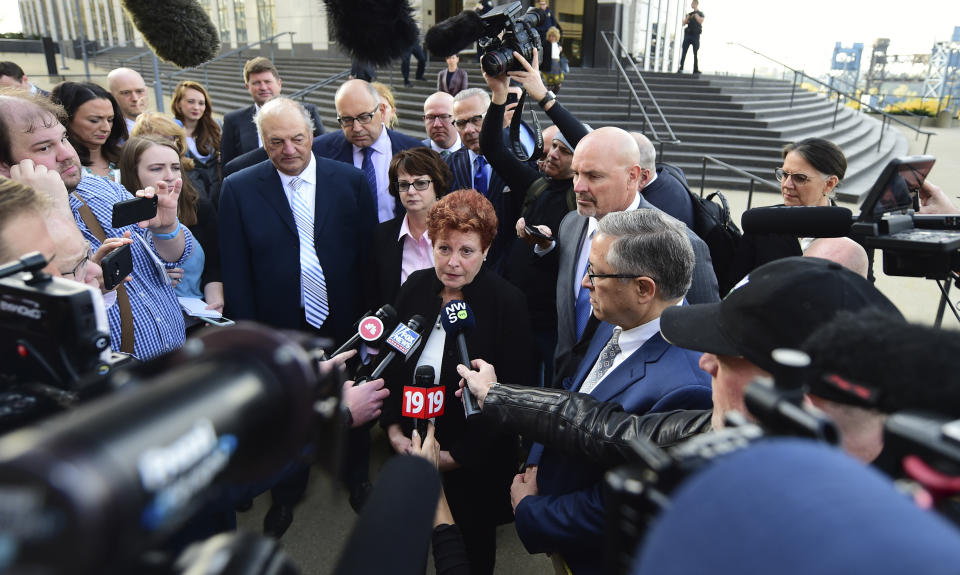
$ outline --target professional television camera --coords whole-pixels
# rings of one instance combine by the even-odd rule
[[[839,433],[834,423],[821,414],[802,406],[802,391],[775,387],[770,379],[758,379],[747,386],[744,396],[746,407],[758,423],[752,423],[736,410],[727,414],[724,429],[698,435],[666,450],[647,440],[633,442],[635,461],[606,473],[605,484],[608,504],[605,539],[607,543],[606,562],[608,573],[629,573],[638,546],[652,520],[670,507],[671,494],[692,475],[709,465],[717,458],[742,449],[769,436],[788,435],[811,438],[833,445],[839,444]]]
[[[522,5],[519,1],[494,8],[481,16],[484,26],[484,35],[477,39],[482,53],[481,66],[484,72],[491,76],[499,76],[505,72],[523,69],[513,56],[515,50],[527,60],[532,62],[534,48],[542,55],[543,51],[540,37],[536,29],[543,21],[543,12],[531,6],[521,17]]]
[[[41,271],[48,263],[40,253],[34,252],[12,263],[0,267],[0,405],[4,406],[0,420],[0,432],[11,429],[73,404],[81,399],[99,394],[106,389],[107,377],[118,365],[129,362],[128,356],[111,352],[108,324],[102,298],[94,289],[78,282],[53,277]]]

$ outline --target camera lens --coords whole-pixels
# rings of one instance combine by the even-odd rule
[[[495,77],[500,75],[507,71],[510,63],[513,57],[511,48],[499,48],[501,49],[491,51],[484,54],[481,59],[481,66],[484,72],[491,77]]]

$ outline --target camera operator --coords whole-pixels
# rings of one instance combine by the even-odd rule
[[[832,320],[842,310],[854,311],[865,308],[876,309],[902,322],[902,315],[888,299],[863,278],[831,261],[791,256],[759,267],[720,303],[670,307],[661,315],[661,334],[675,345],[704,352],[699,365],[712,376],[714,409],[707,411],[677,411],[636,417],[622,413],[617,407],[592,401],[582,395],[542,390],[521,391],[511,386],[497,385],[493,367],[475,360],[476,373],[459,365],[458,370],[476,396],[487,417],[566,453],[579,453],[611,465],[622,461],[628,439],[644,436],[665,447],[700,433],[723,428],[726,413],[735,409],[750,417],[744,404],[744,389],[756,377],[785,375],[784,369],[773,360],[770,353],[777,348],[799,348],[814,331]]]

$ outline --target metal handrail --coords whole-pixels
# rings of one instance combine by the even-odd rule
[[[807,74],[801,70],[797,70],[775,59],[737,42],[728,42],[728,44],[738,46],[772,62],[794,73],[793,87],[791,92],[790,107],[793,106],[794,97],[798,76],[802,80],[806,78],[828,90],[828,101],[831,93],[837,93],[837,102],[834,117],[834,127],[835,125],[841,97],[857,102],[860,108],[867,108],[873,112],[882,116],[881,131],[878,143],[878,152],[882,142],[887,122],[894,122],[917,133],[917,140],[921,134],[927,136],[924,148],[924,155],[927,151],[931,135],[937,135],[933,132],[924,131],[917,127],[903,121],[872,105],[860,102],[858,98],[831,85],[823,82]]]
[[[323,80],[316,82],[301,89],[288,96],[291,99],[299,99],[302,103],[307,95],[316,91],[336,81],[349,76],[351,70],[345,70]]]
[[[675,135],[654,97],[635,64],[631,61],[647,95],[669,134],[670,139],[661,138],[654,126],[629,76],[621,63],[616,50],[611,44],[607,37],[608,34],[613,36],[622,49],[623,45],[616,33],[611,31],[602,31],[601,36],[611,55],[612,60],[620,71],[620,75],[624,78],[634,99],[628,101],[628,119],[631,115],[633,102],[637,103],[646,125],[652,135],[651,140],[660,144],[660,159],[663,160],[663,143],[676,144],[682,143]],[[620,77],[618,77],[618,93],[619,91],[619,83]]]
[[[775,191],[780,192],[781,190],[780,186],[770,181],[754,175],[744,170],[717,159],[711,156],[704,155],[702,161],[700,196],[703,199],[705,187],[707,162],[709,161],[737,174],[749,180],[747,209],[751,209],[755,182],[759,182],[763,185]]]

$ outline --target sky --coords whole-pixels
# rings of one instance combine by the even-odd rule
[[[765,2],[758,0],[700,0],[700,9],[706,16],[701,43],[701,68],[706,72],[728,71],[740,73],[749,73],[757,59],[742,49],[729,46],[727,42],[738,42],[770,56],[794,68],[817,74],[826,72],[829,68],[834,44],[839,40],[844,47],[851,47],[856,41],[864,44],[864,67],[868,64],[873,41],[881,36],[892,39],[887,54],[929,53],[935,41],[950,40],[954,26],[960,26],[960,2],[953,0],[929,0],[854,2],[847,0],[795,0],[791,2]],[[21,31],[16,0],[2,0],[0,4],[0,33]]]

